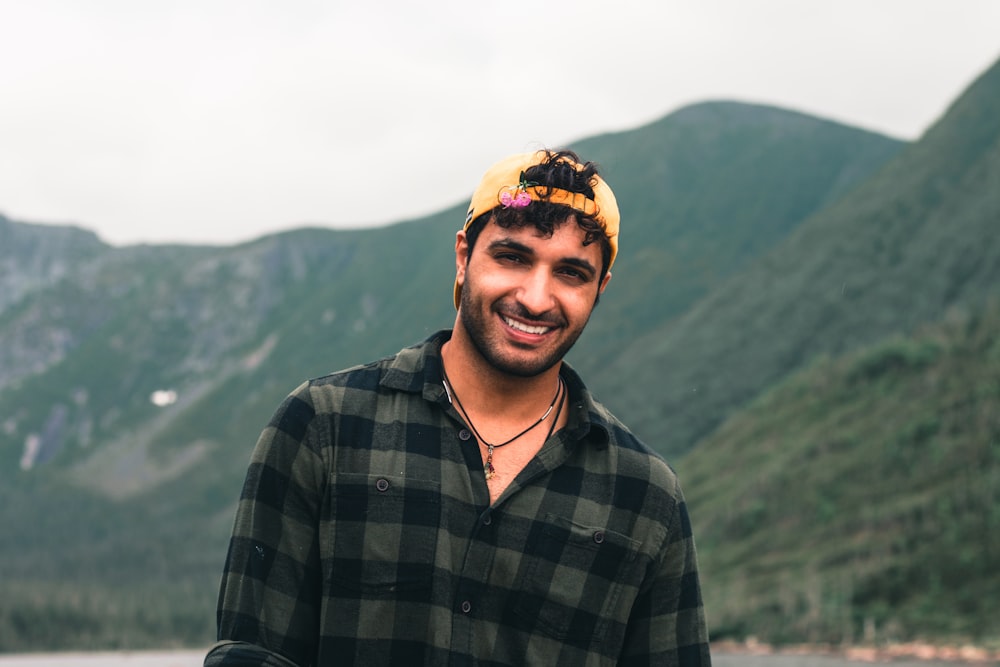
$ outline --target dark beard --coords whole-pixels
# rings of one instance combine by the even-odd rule
[[[512,377],[529,378],[538,376],[549,370],[560,362],[573,346],[583,330],[582,327],[567,339],[551,353],[532,362],[527,362],[506,358],[496,352],[498,346],[488,338],[489,323],[483,319],[494,316],[492,308],[483,316],[483,308],[478,308],[470,295],[474,292],[467,283],[461,295],[460,321],[474,347],[482,358],[497,371]],[[534,319],[527,313],[519,313],[527,319]],[[523,309],[518,303],[514,310]]]

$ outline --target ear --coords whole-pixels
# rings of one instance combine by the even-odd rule
[[[456,235],[455,253],[456,269],[456,283],[460,285],[464,284],[466,267],[468,263],[469,247],[465,229],[458,231]]]
[[[605,275],[598,289],[598,295],[604,294],[603,293],[612,276],[611,272],[609,270]]]

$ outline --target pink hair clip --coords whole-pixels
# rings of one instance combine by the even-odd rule
[[[504,208],[513,208],[517,209],[527,207],[531,202],[530,195],[524,191],[516,191],[512,194],[510,191],[506,190],[500,193],[500,202]]]
[[[513,187],[509,186],[505,187],[499,196],[500,203],[505,208],[513,208],[518,209],[527,207],[532,201],[531,197],[526,191],[528,187],[537,185],[537,183],[527,181],[522,170],[518,185]]]

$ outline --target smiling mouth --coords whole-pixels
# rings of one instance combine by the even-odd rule
[[[511,328],[517,331],[534,335],[542,335],[552,330],[552,327],[537,325],[529,325],[512,319],[506,316],[502,316],[503,321]]]

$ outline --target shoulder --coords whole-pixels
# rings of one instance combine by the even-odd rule
[[[684,505],[683,493],[676,471],[662,456],[642,440],[587,389],[579,377],[570,368],[565,378],[575,387],[581,410],[586,412],[586,420],[589,424],[586,440],[593,451],[588,456],[593,465],[601,467],[617,478],[620,497],[639,514],[649,517],[657,517],[669,526],[674,524]]]
[[[676,473],[663,457],[638,437],[607,407],[592,394],[580,377],[568,364],[564,364],[562,374],[569,388],[577,415],[577,423],[586,422],[586,438],[592,446],[600,450],[607,449],[615,459],[616,473],[638,478],[671,494],[680,493]]]
[[[593,399],[591,406],[593,423],[606,431],[609,449],[616,453],[618,469],[621,474],[643,480],[649,485],[676,499],[681,499],[680,484],[675,470],[662,456],[638,437],[604,405]]]
[[[380,397],[399,392],[419,395],[425,385],[435,374],[441,341],[448,332],[437,332],[426,340],[401,350],[395,354],[344,369],[311,379],[303,383],[290,393],[283,404],[282,408],[301,406],[296,411],[313,416],[322,415],[367,414]]]
[[[377,395],[381,380],[392,357],[386,358],[355,366],[309,380],[292,392],[293,396],[311,405],[317,414],[343,413],[346,405],[369,401]]]

